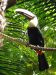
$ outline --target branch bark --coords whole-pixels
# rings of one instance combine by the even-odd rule
[[[29,47],[30,47],[35,50],[37,49],[38,50],[49,51],[56,51],[56,48],[49,48],[45,47],[35,46],[30,44]]]
[[[56,51],[56,48],[50,48],[37,46],[32,45],[27,42],[23,41],[23,39],[19,38],[14,38],[7,35],[0,32],[1,35],[6,38],[12,41],[14,41],[26,46],[31,48],[35,50],[39,50],[48,51]]]

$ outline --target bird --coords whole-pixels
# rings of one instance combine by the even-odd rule
[[[27,17],[27,18],[30,22],[29,21],[29,25],[27,29],[28,36],[29,40],[29,44],[31,44],[37,46],[44,47],[44,39],[42,34],[38,23],[38,19],[36,15],[29,11],[25,9],[19,8],[14,10],[16,11],[15,12],[23,15]],[[49,67],[48,62],[44,53],[42,50],[35,50],[38,56],[38,63],[39,71],[49,70],[48,69]]]

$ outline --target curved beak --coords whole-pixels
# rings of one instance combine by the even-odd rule
[[[34,14],[27,10],[23,9],[16,9],[15,12],[19,13],[25,16],[29,19],[32,19],[36,16]]]

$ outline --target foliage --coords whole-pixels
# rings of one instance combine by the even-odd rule
[[[7,19],[7,25],[4,33],[10,36],[20,38],[26,41],[28,41],[27,33],[26,32],[29,21],[28,22],[27,18],[19,14],[14,13],[14,10],[17,8],[23,8],[29,10],[38,16],[38,17],[40,28],[43,34],[45,41],[45,46],[48,47],[56,47],[56,0],[18,0],[16,4],[10,8],[6,10],[6,14],[5,16]],[[49,70],[41,72],[38,69],[38,59],[35,51],[16,42],[9,41],[9,40],[5,38],[4,43],[4,47],[0,49],[0,75],[56,75],[56,53],[53,51],[47,52],[49,51],[45,52],[48,62],[50,66]]]

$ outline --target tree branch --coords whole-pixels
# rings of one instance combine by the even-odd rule
[[[23,39],[19,38],[14,38],[7,35],[0,32],[0,36],[1,34],[3,38],[4,37],[12,41],[14,41],[24,45],[31,48],[35,50],[39,50],[48,51],[56,51],[56,48],[50,48],[37,46],[32,45],[27,42],[23,41]]]
[[[29,48],[30,47],[35,50],[39,50],[48,51],[56,51],[56,48],[50,48],[44,47],[36,46],[29,44]]]

